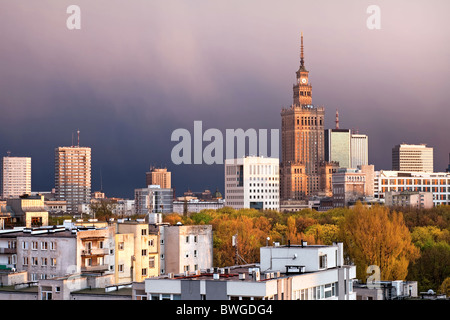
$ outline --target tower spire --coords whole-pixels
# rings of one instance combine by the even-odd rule
[[[301,68],[305,69],[304,68],[304,55],[303,38],[303,32],[301,32],[301,47],[300,64]]]

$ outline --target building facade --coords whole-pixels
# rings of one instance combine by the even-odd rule
[[[356,168],[359,166],[363,165],[367,165],[369,164],[368,155],[368,136],[363,134],[352,134],[351,137],[351,168]]]
[[[135,196],[134,203],[135,213],[138,215],[146,215],[150,213],[173,213],[173,189],[164,189],[157,185],[150,185],[146,188],[135,189]]]
[[[424,144],[418,145],[404,144],[400,144],[395,146],[392,150],[392,170],[395,171],[420,172],[434,172],[433,159],[433,148],[428,147]]]
[[[116,284],[134,282],[132,281],[140,282],[149,277],[159,276],[159,255],[158,236],[149,233],[149,224],[142,221],[119,220],[116,225],[115,242],[115,268],[114,272]]]
[[[7,206],[11,209],[11,213],[8,221],[11,225],[18,226],[31,227],[48,226],[48,212],[45,205],[44,196],[40,195],[32,196],[24,195],[17,198],[11,198],[6,201]]]
[[[2,167],[2,199],[12,198],[16,198],[25,194],[31,194],[31,157],[12,157],[8,156],[3,158]]]
[[[374,197],[374,187],[373,189],[374,182],[373,178],[374,174],[374,165],[366,165],[364,166],[360,166],[359,169],[351,169],[342,168],[333,174],[333,180],[332,184],[333,192],[333,207],[344,207],[348,206],[350,202],[355,202],[359,200],[363,201],[367,197]]]
[[[161,188],[166,189],[170,189],[171,187],[171,172],[166,170],[168,169],[166,168],[160,168],[150,167],[150,171],[146,173],[146,186],[153,185],[159,185]]]
[[[374,197],[384,201],[386,192],[400,192],[404,191],[425,192],[431,192],[433,195],[433,206],[450,204],[450,173],[446,172],[438,172],[434,173],[422,172],[412,172],[390,171],[375,171],[374,178]]]
[[[385,192],[385,205],[391,207],[406,207],[422,209],[427,209],[433,207],[433,193],[429,192],[407,191],[402,191],[398,192],[392,191],[388,191],[390,192]]]
[[[340,168],[352,168],[351,157],[351,136],[352,138],[351,130],[347,129],[325,129],[324,141],[325,149],[325,160],[329,162],[333,161],[339,163]]]
[[[212,225],[176,225],[170,226],[166,225],[162,225],[160,234],[161,244],[161,274],[178,274],[188,272],[194,272],[198,270],[210,268],[213,266],[213,248]]]
[[[55,197],[57,201],[66,201],[68,212],[78,213],[78,205],[85,203],[89,203],[91,198],[91,148],[85,147],[73,146],[71,147],[59,147],[55,149]]]
[[[209,209],[216,210],[225,207],[225,202],[223,199],[207,200],[204,201],[196,199],[190,199],[188,200],[177,200],[173,202],[173,212],[180,214],[187,214],[195,212],[199,212],[203,210],[211,210]]]
[[[236,209],[247,208],[279,210],[279,162],[278,158],[269,158],[252,156],[243,158],[231,159],[225,159],[225,199],[226,205]]]

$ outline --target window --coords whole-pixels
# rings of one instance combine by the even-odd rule
[[[327,267],[327,256],[325,255],[320,255],[319,258],[319,269],[326,269]]]
[[[118,266],[118,271],[120,272],[124,272],[124,266],[125,265],[121,264],[119,265]]]
[[[186,243],[189,243],[189,236],[186,236]]]
[[[124,248],[124,242],[119,242],[118,247],[119,250],[123,250]]]
[[[22,249],[27,250],[28,248],[28,242],[24,242],[26,241],[22,242]]]
[[[141,256],[146,256],[147,254],[147,250],[145,249],[143,249],[141,253],[143,255]]]
[[[147,268],[143,268],[142,271],[142,276],[147,276]]]
[[[41,257],[41,266],[47,266],[47,262],[48,262],[47,258],[43,257],[42,259]]]
[[[54,265],[55,267],[57,263],[56,262],[56,258],[50,258],[50,265],[54,267]]]
[[[153,256],[149,258],[149,268],[155,268],[155,257]]]
[[[42,242],[41,243],[41,250],[47,250],[48,248],[48,242],[44,242],[46,241]]]
[[[37,250],[38,248],[38,242],[36,241],[32,241],[32,250]]]
[[[147,236],[147,229],[142,229],[141,231],[141,235],[145,236],[146,234]]]
[[[56,250],[56,242],[52,242],[54,241],[50,242],[50,250]]]

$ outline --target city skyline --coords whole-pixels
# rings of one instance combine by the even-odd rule
[[[99,190],[101,181],[105,195],[131,198],[135,189],[144,187],[145,175],[150,165],[166,167],[172,174],[172,184],[178,195],[188,190],[217,189],[224,191],[223,165],[173,165],[169,155],[175,143],[169,141],[172,130],[185,128],[192,132],[194,120],[202,120],[205,128],[281,129],[280,109],[290,105],[300,54],[300,32],[304,34],[306,63],[314,91],[313,104],[325,108],[325,130],[334,128],[335,110],[339,110],[341,128],[357,130],[369,136],[369,164],[374,164],[376,170],[391,170],[391,149],[401,143],[416,144],[425,143],[434,149],[434,170],[441,173],[449,166],[448,128],[450,92],[445,88],[450,76],[450,44],[445,41],[450,33],[445,15],[450,6],[446,1],[432,1],[434,5],[425,5],[416,1],[381,2],[381,30],[369,30],[366,25],[368,2],[328,2],[325,6],[298,0],[274,6],[267,1],[225,2],[209,3],[201,0],[191,7],[181,1],[163,3],[134,0],[124,5],[109,1],[76,1],[82,11],[82,30],[68,30],[65,25],[67,3],[40,2],[25,5],[17,3],[0,4],[1,11],[9,14],[0,20],[0,35],[4,49],[0,54],[2,69],[0,76],[0,104],[3,120],[0,130],[0,153],[32,158],[32,191],[48,191],[54,188],[54,148],[71,145],[74,132],[80,129],[80,146],[92,148],[92,191]]]

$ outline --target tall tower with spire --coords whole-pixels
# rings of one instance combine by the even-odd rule
[[[282,127],[282,157],[280,165],[280,196],[281,200],[305,200],[314,195],[327,194],[326,187],[330,185],[328,182],[329,176],[324,177],[322,174],[329,171],[325,165],[324,156],[324,107],[317,107],[312,104],[312,86],[309,81],[309,72],[305,66],[303,39],[303,33],[301,34],[300,57],[300,65],[296,75],[296,82],[293,86],[293,102],[291,107],[281,109]]]
[[[301,45],[300,62],[300,66],[296,74],[296,82],[293,87],[293,104],[298,106],[307,105],[312,105],[312,86],[309,82],[309,71],[305,68],[304,61],[303,32],[301,35]]]

